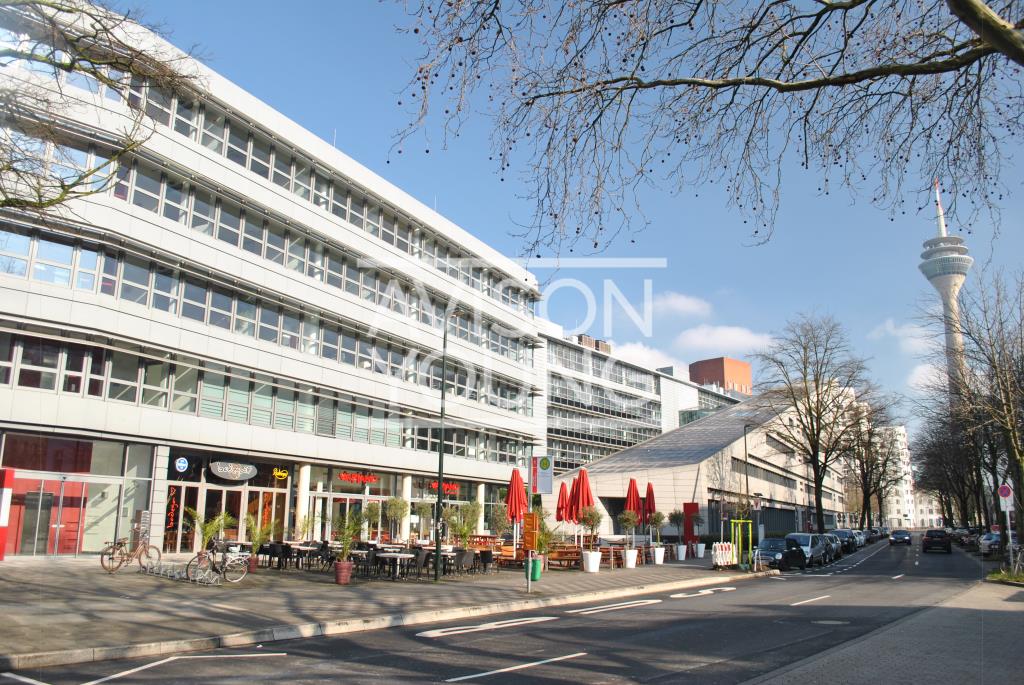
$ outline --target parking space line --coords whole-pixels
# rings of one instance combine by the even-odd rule
[[[15,681],[25,683],[31,685],[49,685],[46,683],[30,678],[22,676],[9,672],[5,672],[0,675]]]
[[[495,670],[448,679],[444,681],[449,683],[467,680],[529,668],[536,666],[575,658],[588,655],[584,652],[581,652],[567,655],[518,665]]]
[[[905,576],[905,574],[898,574],[900,575],[893,576],[892,579],[899,579]]]
[[[797,606],[813,602],[824,599],[828,598],[832,595],[824,595],[821,596],[797,602],[790,604],[791,607]]]
[[[260,658],[282,656],[288,655],[283,652],[262,652],[260,653],[230,654],[196,655],[178,655],[166,658],[155,662],[117,673],[83,684],[86,685],[98,685],[105,682],[117,679],[164,664],[174,661],[180,660],[203,659],[225,658],[229,659],[234,658]]]
[[[594,607],[571,610],[564,612],[570,614],[587,615],[604,612],[637,607],[659,603],[663,600],[657,599],[648,599],[644,600],[638,600]]]
[[[437,629],[417,633],[415,637],[433,638],[506,628],[553,620],[557,620],[558,617],[552,616],[544,616],[540,617],[529,617],[492,622],[475,625],[459,626]]]

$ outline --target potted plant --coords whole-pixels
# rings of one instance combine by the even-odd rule
[[[665,550],[661,545],[661,540],[660,536],[661,528],[665,522],[665,516],[662,512],[654,511],[649,518],[649,526],[653,529],[655,540],[652,551],[655,565],[663,564]]]
[[[506,504],[496,504],[491,507],[487,522],[488,528],[498,539],[499,544],[503,537],[511,528],[511,524],[508,519],[508,513]]]
[[[458,540],[464,547],[468,548],[472,537],[476,533],[477,525],[482,509],[480,503],[474,501],[465,504],[459,507],[455,507],[456,511],[456,515],[453,519],[453,532]]]
[[[581,511],[579,517],[579,522],[589,531],[591,542],[591,549],[581,552],[584,572],[595,573],[599,571],[601,556],[600,551],[594,549],[597,533],[603,518],[601,513],[595,506],[588,506]]]
[[[460,518],[459,507],[455,505],[445,505],[442,510],[441,519],[444,525],[445,539],[446,543],[450,542],[452,533],[457,533],[453,528],[457,526],[457,522]]]
[[[371,539],[376,539],[378,535],[379,523],[381,515],[381,504],[377,501],[371,501],[364,506],[362,512],[362,518],[367,524],[369,534]]]
[[[193,528],[200,543],[198,554],[200,558],[204,558],[210,541],[220,534],[224,528],[230,527],[236,524],[237,520],[227,512],[223,512],[208,520],[192,508],[186,506],[185,510],[193,522]]]
[[[678,537],[678,542],[676,546],[676,556],[677,560],[685,560],[686,554],[686,545],[683,539],[683,528],[685,524],[686,515],[682,510],[676,509],[671,512],[668,517],[668,522],[677,529]]]
[[[637,559],[637,551],[633,545],[632,537],[635,529],[639,522],[639,518],[636,513],[630,510],[625,510],[618,515],[617,520],[622,529],[630,531],[629,543],[624,551],[624,562],[625,568],[635,568]]]
[[[354,541],[358,538],[361,532],[362,522],[362,516],[350,512],[344,519],[339,518],[334,521],[334,532],[340,545],[336,554],[335,569],[335,583],[341,585],[346,585],[350,583],[354,564],[349,558]]]
[[[260,549],[271,537],[273,533],[273,522],[269,521],[260,526],[256,516],[250,513],[246,515],[245,521],[246,527],[246,533],[252,546],[252,552],[249,558],[249,572],[255,572],[257,568],[258,554]]]
[[[419,520],[419,537],[424,538],[429,537],[429,532],[424,536],[424,526],[425,522],[429,522],[432,517],[433,511],[433,503],[426,501],[420,501],[415,504],[414,509],[415,513]]]
[[[401,522],[409,512],[409,503],[400,497],[393,496],[386,501],[384,507],[384,514],[389,523],[389,533],[395,540],[399,535]]]
[[[699,527],[705,523],[703,517],[698,514],[694,514],[691,518],[694,528],[694,532],[695,536],[698,536],[697,551],[697,558],[703,558],[704,556],[706,546],[704,540],[699,537]]]

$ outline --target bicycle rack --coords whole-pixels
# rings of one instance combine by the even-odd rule
[[[140,573],[157,576],[173,580],[184,581],[198,585],[215,586],[221,585],[223,580],[220,574],[210,571],[200,571],[195,578],[190,580],[186,573],[186,564],[176,563],[161,563],[147,564],[140,569]]]

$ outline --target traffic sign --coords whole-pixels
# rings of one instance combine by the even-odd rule
[[[1011,486],[1004,483],[998,488],[997,492],[1000,498],[1001,506],[1002,510],[1008,514],[1014,510],[1013,492]]]
[[[1000,498],[1008,498],[1012,497],[1013,492],[1011,486],[1004,483],[998,489],[998,494]]]

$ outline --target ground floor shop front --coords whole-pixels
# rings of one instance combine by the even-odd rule
[[[223,513],[229,516],[220,536],[228,540],[248,541],[251,526],[269,527],[273,539],[330,540],[339,524],[349,514],[363,513],[370,502],[380,502],[380,516],[364,525],[364,533],[371,537],[428,537],[433,528],[435,507],[417,512],[417,502],[437,503],[438,479],[421,474],[388,472],[357,464],[332,465],[308,463],[288,458],[227,454],[212,450],[36,432],[9,431],[0,433],[0,467],[15,470],[5,555],[72,555],[98,552],[112,540],[127,537],[133,545],[144,534],[165,553],[190,553],[197,549],[196,519],[208,521]],[[504,485],[461,479],[446,479],[441,486],[444,503],[457,504],[478,500],[486,508],[504,499]],[[410,505],[402,520],[387,521],[384,504],[390,497],[399,497]],[[481,515],[477,530],[483,533],[485,516]]]

